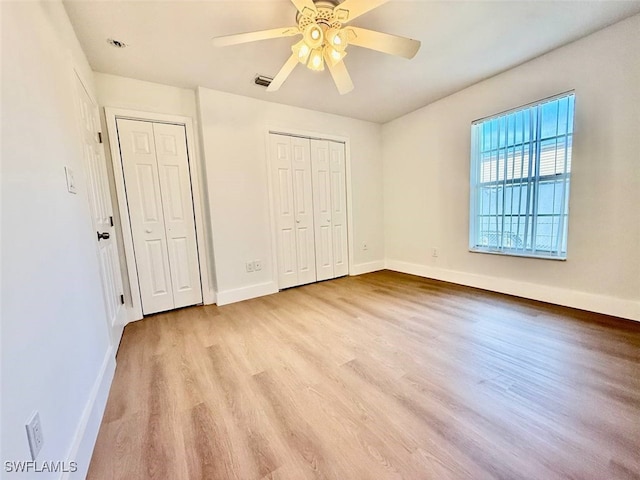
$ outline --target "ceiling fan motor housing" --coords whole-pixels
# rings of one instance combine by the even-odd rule
[[[336,17],[333,9],[340,3],[336,1],[320,0],[315,3],[317,14],[309,10],[304,10],[305,13],[297,12],[296,21],[301,31],[308,27],[308,25],[315,23],[322,27],[323,29],[334,28],[341,28],[341,24]]]

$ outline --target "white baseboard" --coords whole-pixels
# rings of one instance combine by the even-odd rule
[[[114,351],[111,346],[105,355],[103,363],[91,391],[75,433],[73,442],[67,456],[67,463],[73,461],[77,463],[77,471],[73,473],[67,472],[62,474],[60,480],[84,479],[86,476],[107,401],[116,366]]]
[[[584,310],[640,321],[640,302],[578,291],[495,277],[450,270],[395,260],[387,259],[385,263],[387,269],[395,271],[482,289]]]
[[[217,305],[220,306],[271,294],[279,292],[275,282],[271,281],[265,283],[224,291],[219,291],[217,294]]]
[[[385,260],[380,260],[366,263],[358,264],[352,266],[350,274],[352,276],[373,272],[385,269]]]

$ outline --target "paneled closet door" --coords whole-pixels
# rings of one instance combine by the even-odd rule
[[[167,246],[166,235],[153,129],[153,123],[122,119],[117,119],[117,126],[125,180],[127,201],[129,211],[143,312],[147,314],[173,309],[174,301]]]
[[[315,234],[316,272],[318,281],[334,278],[333,241],[331,196],[332,198],[331,179],[330,150],[328,141],[311,139],[311,161],[312,167]]]
[[[344,144],[335,142],[329,142],[331,185],[331,212],[333,264],[334,272],[334,277],[338,277],[348,275],[348,236],[346,202],[346,185],[345,148]]]
[[[294,196],[298,275],[298,285],[308,284],[316,281],[315,243],[314,234],[314,223],[310,145],[309,139],[291,137],[292,155],[293,184]]]
[[[287,288],[316,281],[313,228],[313,208],[311,186],[311,168],[309,152],[309,140],[273,134],[270,136],[272,165],[272,181],[277,234],[278,280],[279,288]]]
[[[153,123],[153,127],[163,210],[168,254],[174,302],[174,308],[202,303],[202,294],[196,236],[193,201],[187,149],[185,128],[181,125]]]

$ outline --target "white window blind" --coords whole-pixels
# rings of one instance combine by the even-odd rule
[[[470,249],[475,251],[562,259],[566,259],[568,213],[575,96],[572,92],[472,123],[471,182]]]

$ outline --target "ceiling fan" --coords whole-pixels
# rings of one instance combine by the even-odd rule
[[[313,71],[322,71],[327,65],[340,94],[345,94],[353,90],[354,86],[343,60],[347,53],[347,47],[351,45],[370,49],[410,59],[415,56],[421,45],[420,41],[356,27],[343,25],[390,0],[345,0],[341,3],[337,0],[291,0],[298,10],[296,20],[297,26],[280,28],[218,37],[213,39],[214,46],[226,46],[268,39],[302,35],[302,39],[291,47],[292,54],[266,90],[272,92],[278,90],[299,63],[304,64]]]

